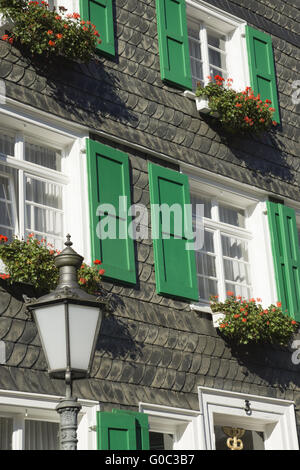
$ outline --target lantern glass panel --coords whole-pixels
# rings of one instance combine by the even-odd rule
[[[66,329],[65,312],[65,306],[63,303],[59,304],[60,303],[42,307],[37,307],[35,310],[35,315],[40,335],[41,340],[43,344],[43,350],[47,357],[48,364],[50,371],[53,370],[66,369],[67,365]]]
[[[93,349],[95,336],[98,324],[99,317],[101,314],[99,307],[91,307],[73,304],[69,304],[69,326],[70,348],[70,353],[71,369],[82,370],[88,370]]]

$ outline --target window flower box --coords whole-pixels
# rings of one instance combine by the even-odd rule
[[[48,8],[47,2],[30,1],[24,0],[0,0],[0,12],[2,23],[2,34],[1,39],[18,48],[32,57],[39,57],[44,56],[48,61],[52,58],[57,57],[62,57],[87,63],[96,56],[97,45],[101,43],[100,35],[96,28],[96,26],[89,21],[84,21],[78,13],[66,14],[67,9],[62,6],[52,10]]]
[[[276,305],[272,304],[268,308],[264,308],[261,304],[261,299],[244,299],[240,296],[235,296],[233,292],[227,291],[227,298],[224,302],[220,302],[217,296],[211,296],[211,309],[216,318],[217,327],[224,338],[237,345],[258,344],[276,344],[284,347],[288,346],[293,336],[299,330],[299,323],[282,312],[281,302],[277,302]],[[220,315],[223,314],[223,319]]]
[[[221,312],[212,312],[212,317],[213,325],[215,328],[219,328],[220,324],[222,323],[225,318],[225,314]]]
[[[247,87],[244,91],[238,92],[232,89],[232,79],[225,79],[218,75],[214,77],[208,77],[209,82],[204,88],[199,81],[195,94],[197,110],[218,119],[223,128],[228,132],[233,134],[237,133],[244,134],[259,134],[271,130],[272,127],[277,125],[277,122],[273,120],[274,108],[270,107],[271,101],[267,98],[264,102],[259,95],[255,96],[251,87]]]
[[[206,114],[210,113],[211,109],[209,105],[209,101],[208,97],[204,96],[200,96],[202,97],[197,97],[195,98],[196,106],[197,111],[202,112],[200,113]]]

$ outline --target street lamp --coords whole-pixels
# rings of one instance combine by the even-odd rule
[[[62,450],[77,450],[77,417],[81,407],[76,398],[72,397],[72,380],[89,376],[97,339],[103,316],[104,302],[97,297],[89,294],[79,287],[77,280],[77,272],[83,261],[83,257],[76,253],[71,247],[70,235],[67,235],[66,247],[60,254],[55,257],[55,264],[59,271],[59,281],[56,289],[48,294],[37,299],[25,299],[29,311],[33,316],[37,326],[48,367],[48,371],[51,377],[65,380],[66,386],[66,396],[59,403],[56,409],[60,416],[60,438]]]

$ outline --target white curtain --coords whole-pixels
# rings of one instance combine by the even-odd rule
[[[25,423],[25,450],[59,450],[59,424],[44,421],[26,420]]]

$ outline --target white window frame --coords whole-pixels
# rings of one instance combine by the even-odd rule
[[[262,299],[262,305],[266,307],[277,301],[277,294],[273,261],[267,215],[266,202],[268,199],[268,195],[265,191],[254,188],[211,173],[207,171],[193,168],[189,165],[181,165],[181,172],[186,174],[189,178],[190,188],[191,192],[195,191],[204,195],[218,198],[223,203],[246,210],[246,230],[251,233],[248,249],[250,266],[250,272],[253,297]],[[191,304],[191,309],[212,313],[210,308],[207,302],[200,302]],[[234,230],[235,227],[225,224],[229,228]],[[224,300],[222,292],[220,296],[220,301]]]
[[[215,260],[216,276],[219,286],[219,290],[218,294],[220,300],[225,300],[226,296],[226,291],[231,290],[226,288],[225,282],[224,261],[224,256],[222,248],[222,235],[233,237],[243,242],[247,243],[249,249],[249,244],[253,237],[250,231],[245,228],[235,226],[219,221],[219,204],[223,202],[221,198],[214,194],[213,196],[205,193],[201,186],[201,192],[196,185],[191,185],[195,188],[193,192],[194,194],[198,193],[201,201],[201,195],[205,196],[211,199],[212,203],[212,208],[211,212],[212,218],[204,218],[204,227],[211,233],[213,233],[215,252]],[[227,202],[227,204],[235,209],[243,209],[245,208],[237,206],[237,202],[233,205]],[[250,267],[250,261],[244,261],[242,262]],[[234,282],[236,281],[226,281],[232,284],[243,285]],[[201,220],[198,225],[202,226]],[[246,287],[252,288],[252,283],[251,285]],[[197,218],[195,218],[196,223],[197,225]],[[247,214],[246,212],[245,218],[247,218]]]
[[[196,411],[152,404],[140,402],[139,405],[139,411],[148,415],[149,425],[149,431],[154,432],[168,434],[172,434],[174,439],[173,450],[201,450],[202,446],[201,445],[202,440],[201,435],[201,417],[199,411]]]
[[[240,427],[247,430],[253,430],[264,432],[265,441],[264,439],[265,450],[298,450],[299,448],[295,416],[294,403],[293,401],[277,399],[235,392],[221,390],[205,387],[198,387],[199,403],[203,429],[204,443],[205,450],[215,450],[214,425],[223,425],[236,427]],[[250,411],[246,414],[246,400],[248,400],[250,405]]]
[[[64,397],[42,394],[33,394],[24,392],[0,390],[0,416],[13,418],[13,429],[12,450],[23,450],[25,445],[25,419],[39,420],[44,421],[59,423],[59,416],[56,410],[57,403]],[[79,398],[79,402],[82,408],[78,416],[78,428],[77,432],[78,444],[78,450],[97,450],[97,433],[95,432],[97,421],[97,412],[100,411],[99,401],[87,400]]]
[[[0,154],[0,162],[15,169],[19,170],[19,178],[23,178],[26,172],[39,177],[64,185],[63,203],[64,217],[64,238],[67,233],[71,234],[75,249],[84,257],[87,263],[91,263],[91,254],[89,220],[88,183],[87,174],[87,166],[85,153],[86,149],[86,140],[89,136],[89,131],[82,126],[66,122],[47,113],[37,111],[26,105],[7,99],[5,103],[0,103],[0,128],[6,129],[18,137],[16,141],[14,157]],[[23,150],[24,134],[30,142],[34,141],[58,149],[62,150],[62,171],[60,172],[25,161],[22,154]],[[17,235],[24,235],[24,221],[20,220]]]
[[[216,7],[210,5],[201,0],[186,0],[187,21],[190,21],[199,23],[199,32],[202,48],[202,57],[206,63],[208,60],[207,37],[206,28],[212,29],[226,37],[226,61],[228,77],[233,79],[233,88],[237,91],[242,91],[250,84],[250,80],[247,49],[245,31],[246,22]],[[205,85],[209,81],[207,77],[210,72],[204,68],[203,75]]]
[[[14,187],[12,176],[3,172],[0,171],[0,176],[7,179],[10,188],[12,208],[12,216],[13,220],[12,221],[13,225],[12,228],[15,227],[16,233],[19,233],[17,222],[18,221],[16,207],[16,201]],[[1,227],[0,230],[1,232]]]

